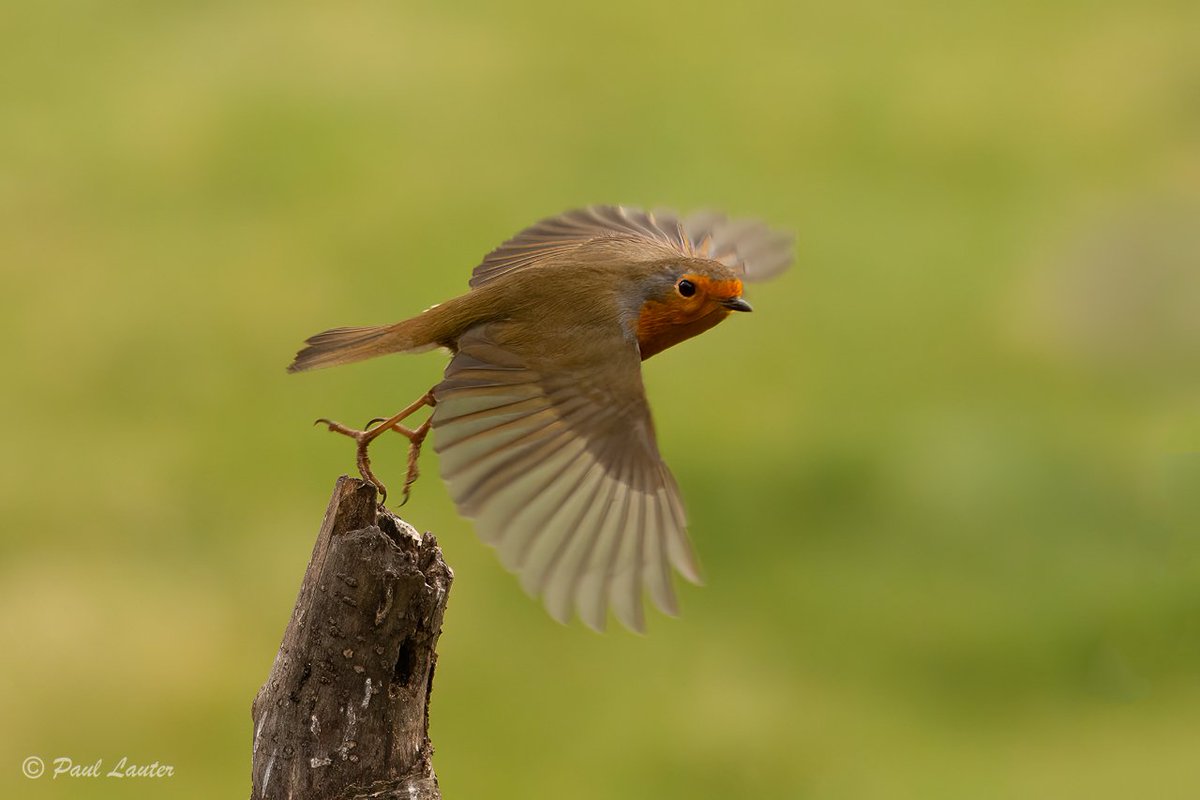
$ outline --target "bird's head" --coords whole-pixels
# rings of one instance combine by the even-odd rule
[[[742,297],[743,285],[738,273],[719,262],[699,259],[691,259],[660,266],[645,277],[635,328],[641,354],[644,359],[713,327],[735,311],[752,311],[751,307]]]

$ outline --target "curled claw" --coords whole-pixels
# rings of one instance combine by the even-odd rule
[[[403,488],[401,506],[405,505],[409,499],[411,487],[419,476],[418,461],[421,448],[426,437],[431,427],[431,420],[427,420],[408,437],[410,441],[405,482]]]
[[[314,421],[314,425],[323,424],[328,426],[329,431],[343,435],[356,440],[356,462],[360,475],[364,480],[373,485],[381,496],[380,504],[386,501],[387,493],[386,486],[371,471],[368,450],[370,444],[385,428],[380,428],[365,430],[356,430],[325,418]]]

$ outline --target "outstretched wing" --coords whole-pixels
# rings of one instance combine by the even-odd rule
[[[791,234],[775,231],[757,220],[747,219],[728,220],[723,214],[709,211],[697,213],[685,218],[668,209],[648,211],[623,206],[597,205],[570,211],[543,220],[527,228],[488,254],[472,274],[469,286],[476,288],[504,275],[569,258],[582,248],[599,243],[620,244],[623,255],[633,260],[677,256],[707,258],[720,261],[752,281],[770,278],[784,271],[791,263],[794,240]]]
[[[575,609],[587,625],[602,630],[609,606],[624,625],[640,632],[644,627],[643,588],[665,613],[678,613],[670,575],[671,565],[694,583],[700,580],[699,569],[686,535],[684,511],[674,479],[658,454],[650,414],[642,388],[639,357],[629,345],[613,347],[616,363],[609,361],[598,378],[596,370],[541,371],[533,358],[523,357],[506,345],[503,324],[471,330],[458,341],[458,351],[435,391],[434,434],[442,475],[461,514],[474,519],[481,538],[495,547],[504,566],[519,575],[525,591],[542,598],[551,615],[564,623]]]
[[[752,219],[727,219],[723,213],[712,211],[700,211],[690,215],[681,221],[685,234],[702,256],[719,261],[742,274],[745,280],[758,281],[770,279],[784,272],[792,264],[795,239],[791,233],[773,230],[760,221]]]

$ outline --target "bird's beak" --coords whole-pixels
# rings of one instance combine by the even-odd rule
[[[753,310],[752,306],[742,297],[734,297],[721,301],[723,306],[733,311],[748,312]]]

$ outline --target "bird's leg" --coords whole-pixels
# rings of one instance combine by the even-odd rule
[[[376,487],[381,496],[381,502],[386,500],[387,488],[371,471],[368,450],[369,444],[388,430],[395,430],[408,438],[410,442],[408,469],[404,486],[404,499],[401,504],[407,501],[411,485],[418,478],[417,461],[421,446],[431,427],[431,419],[414,429],[406,428],[399,423],[425,406],[435,406],[432,389],[420,398],[396,414],[386,419],[371,420],[364,430],[357,430],[324,418],[319,419],[313,424],[325,424],[330,431],[353,438],[357,442],[356,461],[361,477]]]
[[[396,425],[393,429],[409,438],[410,444],[408,456],[406,476],[402,491],[402,499],[400,505],[406,504],[410,494],[410,489],[419,476],[418,459],[422,445],[431,428],[432,417],[414,430],[409,430]]]
[[[409,439],[410,445],[408,456],[406,477],[402,492],[401,506],[407,503],[410,495],[410,489],[419,476],[418,461],[422,445],[431,428],[432,418],[428,419],[415,429],[410,429],[392,421],[397,417],[387,420],[376,419],[367,425],[377,422],[381,423],[377,428],[371,430],[387,429],[390,423],[390,428]],[[422,401],[431,407],[437,405],[431,389],[426,395],[414,404],[413,410],[419,409]]]

